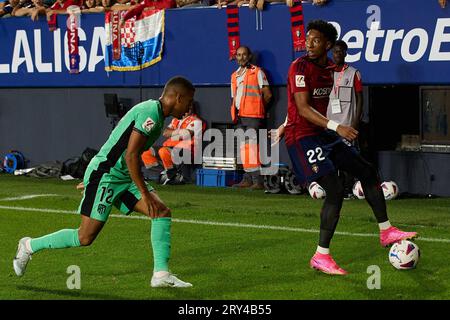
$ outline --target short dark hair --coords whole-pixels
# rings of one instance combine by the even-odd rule
[[[192,83],[188,79],[181,76],[175,76],[170,79],[166,84],[164,90],[165,92],[167,89],[174,88],[181,89],[187,91],[195,92],[195,88]]]
[[[334,46],[336,47],[337,46],[341,47],[343,50],[347,51],[348,47],[348,46],[345,41],[341,40],[337,40]]]
[[[322,20],[313,20],[308,23],[307,28],[307,32],[311,30],[316,30],[322,33],[328,41],[330,41],[332,46],[334,46],[336,42],[337,38],[337,31],[335,27],[330,23],[326,21]]]

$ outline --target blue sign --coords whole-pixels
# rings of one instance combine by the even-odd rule
[[[140,71],[116,72],[106,72],[104,60],[106,40],[104,14],[82,14],[79,31],[80,74],[69,74],[70,65],[67,44],[66,15],[58,15],[58,30],[51,32],[44,17],[35,23],[28,17],[0,19],[0,87],[117,87],[148,86],[161,86],[174,75],[185,75],[197,85],[229,85],[231,73],[236,69],[236,62],[228,59],[227,19],[226,11],[211,7],[207,8],[175,9],[166,11],[164,48],[161,61]],[[309,2],[303,5],[305,22],[320,18],[332,22],[338,30],[340,38],[347,42],[349,47],[347,61],[361,71],[364,84],[450,84],[450,8],[441,9],[437,3],[420,0],[411,0],[406,4],[401,0],[384,0],[362,1],[333,1],[323,7],[312,6]],[[271,84],[285,86],[288,67],[293,59],[303,53],[293,53],[289,9],[285,4],[271,4],[262,12],[244,7],[239,9],[240,42],[251,47],[257,59],[256,63],[266,70]]]

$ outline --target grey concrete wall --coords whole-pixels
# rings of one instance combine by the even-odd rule
[[[399,188],[400,193],[405,193],[428,195],[432,195],[450,197],[450,153],[444,153],[423,152],[389,151],[380,151],[378,155],[379,157],[379,168],[381,177],[383,181],[392,180],[396,182]]]
[[[116,93],[120,99],[127,99],[132,106],[140,101],[140,93],[139,88],[65,88],[60,89],[44,88],[28,88],[24,89],[0,89],[0,155],[2,156],[10,150],[15,149],[22,152],[32,165],[55,160],[63,161],[71,157],[80,155],[87,146],[98,150],[107,138],[112,128],[110,121],[106,116],[103,98],[103,93]],[[231,122],[229,109],[230,101],[230,87],[198,87],[195,98],[199,104],[199,114],[207,122],[209,128],[213,122]],[[273,88],[274,94],[274,101],[270,109],[268,123],[269,127],[277,126],[285,120],[287,102],[285,87]],[[144,88],[142,94],[144,100],[152,98],[157,99],[162,92],[162,88]],[[283,144],[281,154],[282,161],[289,161]]]
[[[2,158],[10,149],[20,150],[30,161],[30,166],[56,160],[63,161],[74,156],[79,156],[86,147],[99,149],[111,132],[112,127],[110,119],[106,118],[103,93],[117,93],[120,99],[126,99],[132,106],[140,101],[140,88],[62,88],[58,89],[44,88],[25,89],[0,89],[0,154]],[[398,182],[401,191],[414,193],[450,196],[448,174],[448,155],[434,155],[430,158],[422,154],[412,154],[407,157],[394,153],[380,153],[378,160],[383,179],[392,179]],[[209,126],[214,122],[231,122],[229,111],[230,101],[230,87],[197,87],[196,98],[199,104],[199,113]],[[274,100],[269,109],[268,128],[274,128],[284,121],[287,107],[286,87],[273,87]],[[373,136],[379,138],[379,133],[386,129],[386,123],[379,116],[372,119]],[[156,99],[160,96],[162,88],[144,88],[143,99]],[[291,164],[283,142],[280,149],[280,161]],[[376,102],[377,108],[371,105],[371,110],[382,114],[388,106]],[[397,114],[405,114],[400,107]],[[394,119],[400,117],[393,114]],[[415,116],[415,111],[410,117]]]

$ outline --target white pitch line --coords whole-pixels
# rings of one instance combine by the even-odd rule
[[[232,227],[258,229],[275,230],[307,233],[319,233],[319,230],[315,229],[310,229],[289,227],[265,225],[260,225],[237,223],[219,222],[198,220],[174,219],[171,220],[174,222],[206,225]],[[76,211],[62,210],[39,208],[7,206],[0,205],[0,209],[23,211],[40,212],[51,213],[78,214]],[[361,233],[356,233],[336,231],[335,234],[347,236],[366,237],[379,237],[379,234]],[[127,219],[150,220],[150,218],[143,216],[130,216],[115,214],[111,214],[110,217]],[[429,242],[433,242],[450,243],[450,239],[440,238],[435,238],[419,237],[417,240]]]
[[[10,201],[25,200],[40,197],[46,197],[57,196],[61,196],[57,194],[36,194],[34,195],[28,195],[16,197],[4,198],[0,199],[0,201]]]

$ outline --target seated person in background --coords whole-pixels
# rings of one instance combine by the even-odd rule
[[[176,0],[176,4],[178,8],[182,8],[197,7],[209,6],[210,5],[210,1],[208,0]]]
[[[12,16],[12,12],[13,12],[15,8],[19,6],[19,0],[10,0],[8,1],[0,2],[0,17],[7,16]]]
[[[205,131],[206,125],[195,113],[194,103],[180,121],[174,118],[164,131],[163,136],[169,139],[163,142],[163,146],[157,151],[162,162],[164,169],[162,173],[161,182],[163,185],[168,184],[179,184],[184,183],[184,178],[178,171],[179,168],[174,164],[173,157],[174,154],[179,154],[182,152],[187,152],[191,153],[191,159],[193,158],[194,144],[194,137],[200,134],[198,130]],[[154,150],[150,149],[143,153],[141,157],[147,169],[157,165],[157,160]]]
[[[263,10],[265,0],[250,0],[249,3],[249,7],[250,9],[254,9],[256,6],[256,9],[261,11],[262,10]]]
[[[132,6],[136,5],[136,2],[133,0],[96,0],[97,2],[97,6],[103,7],[103,11],[125,11],[129,10]]]
[[[125,15],[121,18],[121,25],[127,20],[131,18],[141,14],[144,10],[149,9],[163,9],[176,8],[177,4],[176,4],[175,0],[145,0],[140,2],[140,4],[134,5],[132,5]]]
[[[157,167],[159,163],[157,158],[156,153],[153,147],[150,148],[142,153],[141,158],[146,169],[150,169],[154,167]]]
[[[446,6],[446,4],[447,0],[438,0],[439,4],[441,7],[441,8],[445,8]]]
[[[263,10],[265,1],[266,2],[275,3],[286,3],[287,6],[292,7],[294,2],[294,0],[231,0],[231,2],[228,0],[218,0],[221,4],[220,8],[227,5],[227,2],[232,5],[236,5],[240,7],[245,4],[248,4],[249,8],[252,9]]]
[[[55,0],[40,0],[42,1],[37,1],[39,2],[35,4],[35,8],[33,9],[32,10],[30,14],[31,18],[33,21],[37,21],[39,15],[46,15],[47,10],[57,1]]]
[[[115,3],[115,1],[113,0],[102,0],[100,4],[103,8],[104,12],[105,11],[111,10],[111,8]]]
[[[276,3],[286,3],[286,4],[288,7],[292,7],[294,3],[294,0],[265,0],[265,2]]]
[[[19,17],[20,16],[24,16],[28,15],[35,6],[35,1],[31,0],[20,0],[18,4],[12,11],[11,15]]]
[[[68,7],[73,5],[81,7],[82,3],[81,4],[81,0],[58,0],[46,11],[47,19],[48,20],[50,20],[50,17],[54,14],[67,14],[67,9]]]
[[[100,4],[100,5],[95,1],[97,0],[84,0],[84,3],[81,9],[81,12],[84,13],[92,13],[103,12],[105,11],[104,7]]]
[[[5,14],[4,11],[4,7],[10,3],[6,0],[0,0],[0,16],[1,16]]]
[[[31,16],[32,21],[36,21],[39,15],[45,15],[47,9],[54,4],[55,0],[20,0],[18,5],[14,9],[10,15],[17,16]]]
[[[239,6],[243,4],[244,3],[240,4],[238,3],[241,1],[237,0],[216,0],[216,4],[212,5],[215,6],[217,6],[218,9],[222,9],[222,8],[227,6],[229,4],[237,5]]]
[[[130,9],[132,5],[133,6],[137,4],[136,3],[134,0],[115,0],[108,9],[108,10],[115,11],[125,11]],[[96,0],[99,1],[101,0]]]
[[[327,4],[327,0],[313,0],[313,5],[323,6],[323,5]]]

